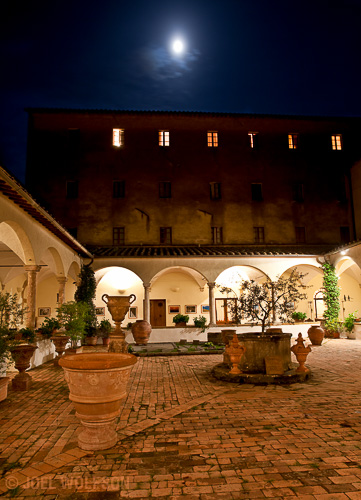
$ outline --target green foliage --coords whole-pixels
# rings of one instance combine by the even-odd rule
[[[345,319],[343,323],[343,326],[348,333],[351,333],[354,327],[354,324],[357,318],[357,314],[356,316],[357,310],[354,312],[349,314]]]
[[[82,265],[79,277],[80,280],[78,285],[74,297],[76,302],[81,303],[86,303],[88,306],[88,313],[86,319],[86,328],[85,326],[86,336],[92,337],[96,335],[96,330],[97,320],[94,301],[96,292],[96,281],[94,272],[90,265]]]
[[[19,332],[21,335],[23,340],[27,341],[29,343],[34,343],[35,341],[35,332],[33,329],[29,328],[23,328],[19,330]]]
[[[177,324],[182,322],[187,323],[189,320],[189,315],[176,314],[178,315],[174,316],[172,321]]]
[[[202,316],[200,316],[193,318],[193,319],[195,327],[200,328],[201,328],[203,333],[205,330],[206,320],[207,322],[206,317]]]
[[[49,338],[53,335],[55,330],[59,329],[61,326],[59,321],[55,318],[46,317],[43,322],[40,328],[39,327],[39,331],[44,337]]]
[[[89,304],[82,302],[69,301],[62,304],[57,309],[58,319],[61,326],[64,327],[72,342],[73,347],[77,346],[77,341],[82,339],[85,334],[87,325],[89,321]]]
[[[273,313],[277,317],[279,321],[286,323],[292,322],[292,310],[289,303],[295,303],[306,298],[306,294],[301,291],[308,287],[302,283],[302,279],[305,275],[298,272],[294,269],[289,276],[281,276],[275,281],[267,280],[261,283],[259,283],[254,280],[240,280],[237,284],[239,293],[230,288],[224,287],[220,287],[222,293],[235,296],[236,300],[230,301],[229,307],[232,318],[234,322],[239,323],[241,318],[243,317],[253,323],[260,323],[262,328],[262,333],[264,333],[266,326],[271,325]]]
[[[325,305],[326,303],[326,309],[324,313],[325,325],[326,329],[332,331],[332,324],[334,327],[334,322],[339,320],[338,319],[340,308],[339,298],[340,294],[340,289],[338,285],[338,278],[336,274],[335,267],[331,264],[327,262],[322,264],[324,274],[323,279],[323,284],[324,292],[323,290]]]
[[[307,316],[306,313],[295,311],[292,314],[292,319],[294,320],[303,321],[305,320]]]
[[[130,345],[128,345],[128,353],[133,353],[134,351],[133,347]]]
[[[13,294],[0,292],[0,327],[3,331],[13,329],[18,329],[21,323],[23,322],[24,316],[27,311],[28,310],[18,303],[18,297],[17,293]]]
[[[105,319],[103,319],[99,324],[99,329],[103,337],[109,337],[110,333],[112,329],[112,326],[109,320]]]

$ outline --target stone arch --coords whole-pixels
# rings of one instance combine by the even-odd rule
[[[34,251],[32,245],[28,236],[24,229],[15,221],[4,221],[0,223],[0,241],[3,241],[21,260],[25,265],[35,265],[35,260]]]
[[[153,284],[157,280],[163,276],[171,273],[176,272],[183,273],[191,277],[197,284],[200,288],[204,288],[207,282],[206,277],[199,271],[190,266],[179,265],[175,266],[173,265],[163,269],[157,272],[151,279],[150,284]]]

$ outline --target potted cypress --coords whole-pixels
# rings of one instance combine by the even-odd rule
[[[88,312],[85,318],[85,336],[87,345],[97,345],[97,320],[94,301],[96,292],[96,281],[93,269],[88,265],[82,265],[79,276],[80,280],[74,297],[77,303],[85,303],[88,307]]]

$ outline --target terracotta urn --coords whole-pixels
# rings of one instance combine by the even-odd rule
[[[56,353],[57,353],[57,357],[53,359],[54,366],[58,366],[59,359],[61,358],[65,350],[66,346],[70,339],[70,337],[66,335],[55,335],[50,338],[51,340],[54,344]]]
[[[132,367],[137,362],[137,358],[132,354],[96,352],[98,353],[86,353],[64,356],[59,362],[65,373],[65,379],[69,387],[69,398],[73,403],[76,411],[76,415],[81,421],[82,429],[78,437],[78,446],[85,450],[101,450],[110,448],[116,445],[118,438],[115,428],[116,419],[120,413],[121,402],[125,398],[127,385]]]
[[[146,345],[148,342],[150,334],[152,330],[150,323],[145,320],[137,320],[132,326],[131,330],[135,341],[137,345]]]
[[[241,345],[237,337],[236,333],[234,333],[232,340],[229,341],[226,346],[226,352],[228,356],[230,364],[233,365],[229,373],[233,375],[237,375],[242,373],[239,367],[240,362],[243,355],[246,349],[243,345]]]
[[[311,347],[309,345],[307,346],[304,345],[304,341],[300,332],[299,334],[296,343],[292,348],[291,346],[291,351],[294,353],[299,364],[299,365],[296,370],[296,372],[301,373],[306,373],[310,371],[305,365],[306,360],[308,355],[311,351]]]
[[[102,337],[102,340],[103,346],[109,346],[110,341],[110,337]]]
[[[127,344],[125,341],[125,332],[121,329],[121,324],[129,310],[131,304],[136,300],[136,296],[133,293],[129,296],[110,296],[105,293],[101,298],[107,305],[109,311],[115,324],[115,328],[110,335],[109,352],[120,353],[127,353]]]
[[[317,325],[312,325],[308,330],[307,334],[308,333],[309,340],[310,340],[312,345],[317,346],[321,346],[325,335],[325,331],[324,330],[321,326]]]
[[[6,399],[8,390],[8,385],[10,381],[10,378],[8,377],[0,377],[0,401],[2,401]]]
[[[10,348],[10,352],[13,359],[15,363],[15,367],[19,372],[12,380],[12,386],[13,390],[18,391],[26,391],[30,389],[32,381],[31,377],[26,371],[30,366],[30,361],[35,351],[38,347],[34,345],[30,344],[20,344]]]
[[[97,345],[97,340],[99,339],[95,336],[91,337],[87,337],[86,336],[85,341],[88,346],[93,346]]]

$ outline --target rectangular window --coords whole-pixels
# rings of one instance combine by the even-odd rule
[[[210,199],[214,200],[221,199],[221,183],[215,182],[211,182],[210,185]]]
[[[304,202],[304,187],[303,183],[294,183],[293,188],[293,201],[300,202]]]
[[[264,243],[264,227],[255,227],[253,228],[254,232],[254,242],[257,243]]]
[[[257,149],[258,145],[258,133],[253,132],[249,132],[248,134],[249,140],[249,145],[251,149]]]
[[[113,181],[113,198],[124,198],[125,196],[125,181]]]
[[[251,185],[251,189],[252,201],[263,201],[262,184],[260,183],[252,183]]]
[[[288,134],[288,145],[289,149],[297,149],[298,147],[298,142],[299,137],[298,134]]]
[[[296,243],[300,244],[306,242],[305,227],[295,227]]]
[[[214,131],[208,131],[207,134],[207,141],[208,147],[218,147],[218,132]]]
[[[172,228],[170,227],[160,227],[160,244],[172,244]]]
[[[332,150],[342,150],[342,138],[341,134],[336,134],[338,135],[333,135],[331,136],[332,146]]]
[[[167,182],[160,182],[159,185],[159,198],[171,198],[171,182],[165,181]]]
[[[123,227],[113,227],[113,245],[124,245],[125,241],[125,228]]]
[[[223,228],[221,227],[212,227],[212,243],[215,244],[222,244],[223,242]]]
[[[340,235],[341,243],[349,243],[350,241],[350,231],[348,226],[341,226],[340,229]]]
[[[124,129],[113,129],[113,146],[118,147],[122,147],[124,144]]]
[[[66,184],[66,198],[69,199],[74,199],[78,198],[78,181],[67,181]]]
[[[159,131],[159,146],[166,147],[168,147],[170,144],[169,131],[166,131],[163,130]]]

